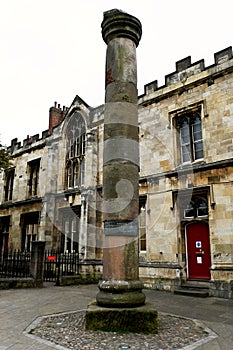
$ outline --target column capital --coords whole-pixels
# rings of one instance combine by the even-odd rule
[[[101,25],[102,29],[102,37],[107,45],[112,39],[117,38],[123,37],[130,39],[134,42],[136,46],[138,46],[142,33],[142,29],[141,22],[135,17],[117,9],[113,9],[104,13],[104,17],[103,21]]]

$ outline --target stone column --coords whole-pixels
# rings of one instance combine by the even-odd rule
[[[102,32],[103,38],[107,45],[106,70],[106,82],[104,124],[103,186],[103,212],[104,234],[103,261],[103,279],[99,283],[99,291],[96,297],[96,302],[89,305],[86,314],[86,329],[118,331],[157,333],[157,311],[153,306],[145,303],[145,296],[142,291],[143,285],[139,280],[138,255],[138,233],[139,195],[138,191],[139,169],[138,115],[137,102],[137,81],[136,48],[140,40],[142,31],[140,22],[137,18],[118,10],[112,10],[104,13],[104,19],[102,23]]]
[[[139,152],[138,129],[137,88],[136,48],[139,43],[142,31],[140,21],[134,17],[117,9],[104,13],[104,19],[102,23],[102,36],[107,45],[106,66],[106,81],[104,125],[103,194],[103,216],[105,241],[103,255],[103,279],[99,284],[100,291],[97,296],[97,304],[103,306],[135,306],[144,304],[146,296],[141,292],[142,284],[139,280],[138,271],[138,190]]]

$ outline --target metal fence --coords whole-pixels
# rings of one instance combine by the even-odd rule
[[[50,281],[54,282],[58,281],[60,276],[73,276],[78,275],[80,271],[79,253],[62,253],[55,251],[45,251],[44,266],[44,281]],[[31,253],[29,252],[14,251],[0,256],[0,278],[20,278],[31,277],[30,273]]]
[[[0,277],[3,278],[17,278],[22,277],[20,278],[30,277],[30,269],[31,253],[16,251],[12,252],[4,253],[0,258]]]
[[[77,253],[62,253],[55,251],[46,251],[45,253],[44,268],[44,281],[51,281],[55,282],[59,280],[59,277],[64,276],[73,276],[78,275],[80,271],[80,267],[79,254]]]

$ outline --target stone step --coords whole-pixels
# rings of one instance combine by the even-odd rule
[[[209,297],[209,290],[204,288],[198,288],[190,287],[186,285],[187,286],[182,286],[174,290],[174,294],[185,295],[189,296],[200,297],[204,298],[205,297]]]
[[[203,298],[207,298],[209,295],[209,291],[203,289],[203,290],[191,288],[178,288],[174,290],[174,294],[185,295],[195,297]]]
[[[182,284],[182,287],[201,288],[199,289],[209,289],[210,283],[209,281],[192,280],[187,280],[186,282]]]

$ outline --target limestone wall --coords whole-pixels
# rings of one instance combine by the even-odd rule
[[[228,48],[214,54],[214,64],[206,68],[203,60],[191,64],[191,57],[176,62],[176,71],[165,76],[165,85],[158,88],[156,80],[147,84],[143,95],[138,97],[139,115],[140,170],[140,182],[139,191],[146,199],[146,251],[140,252],[140,260],[144,265],[140,267],[140,274],[144,281],[159,288],[171,288],[173,284],[180,283],[186,276],[186,251],[183,219],[178,200],[180,192],[190,191],[190,195],[204,190],[208,203],[208,216],[204,220],[209,226],[211,257],[211,280],[213,293],[217,294],[216,290],[229,290],[232,279],[233,257],[233,83],[233,66],[232,49]],[[59,246],[61,239],[61,226],[60,210],[79,207],[81,215],[80,220],[80,248],[85,247],[84,258],[102,259],[102,209],[103,161],[103,131],[104,105],[92,109],[76,95],[69,109],[64,110],[64,119],[51,132],[44,131],[41,138],[37,135],[28,138],[21,144],[14,138],[9,148],[12,152],[15,171],[13,197],[10,202],[5,202],[4,197],[5,176],[0,173],[0,218],[10,216],[10,229],[9,246],[20,250],[21,242],[21,231],[20,222],[22,214],[40,211],[40,226],[39,239],[47,241],[47,247],[55,248]],[[81,114],[85,122],[86,133],[85,176],[82,186],[67,189],[65,185],[65,162],[67,151],[67,126],[75,111]],[[202,130],[204,158],[190,163],[182,164],[179,149],[179,131],[176,124],[176,118],[195,109],[200,110]],[[38,189],[36,196],[28,196],[28,163],[40,158]],[[213,283],[221,280],[219,287]]]
[[[178,263],[182,273],[177,275],[185,277],[186,273],[185,268],[186,262],[185,239],[180,222],[181,218],[178,205],[174,199],[174,192],[179,197],[179,191],[189,190],[191,194],[204,189],[208,192],[208,221],[210,233],[211,257],[211,277],[213,281],[222,279],[230,283],[232,276],[230,272],[232,268],[233,240],[232,182],[233,170],[232,166],[233,158],[233,102],[232,98],[233,86],[233,66],[232,51],[230,47],[215,55],[215,65],[205,68],[203,61],[192,64],[190,57],[176,63],[176,72],[165,77],[166,85],[158,88],[157,83],[153,82],[145,86],[145,94],[139,97],[140,145],[141,166],[140,170],[141,180],[140,194],[147,195],[147,251],[140,253],[142,261],[164,263],[163,269],[150,267],[149,273],[142,270],[142,278],[148,282],[155,283],[156,277],[160,279],[160,284],[164,276],[164,282],[167,286],[167,277],[171,279],[170,288],[175,280],[174,273],[169,272],[169,263]],[[179,133],[174,122],[178,115],[184,114],[195,106],[200,106],[202,129],[204,157],[199,161],[187,164],[182,164],[179,155]],[[164,267],[167,263],[167,272],[164,274]]]

